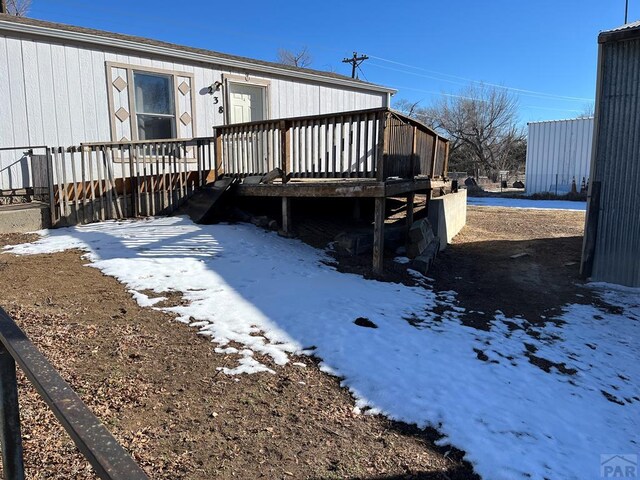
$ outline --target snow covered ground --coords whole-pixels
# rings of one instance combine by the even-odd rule
[[[444,436],[441,442],[463,449],[479,474],[486,479],[599,479],[601,453],[635,454],[640,450],[640,364],[637,353],[640,336],[640,291],[601,285],[593,286],[614,309],[605,310],[586,305],[567,305],[561,317],[543,327],[531,325],[523,318],[507,318],[498,311],[488,332],[463,325],[461,320],[469,313],[457,304],[455,292],[434,292],[425,277],[423,288],[375,281],[337,272],[324,252],[250,225],[195,225],[186,218],[176,217],[140,221],[110,222],[44,232],[42,240],[10,248],[16,254],[50,253],[76,247],[86,250],[90,265],[124,283],[141,305],[151,308],[164,291],[181,291],[188,304],[167,309],[211,339],[219,350],[238,354],[238,364],[224,373],[275,372],[293,353],[318,355],[325,371],[340,376],[356,398],[356,410],[384,414],[396,420],[436,427]],[[548,373],[529,361],[530,354],[557,364]],[[360,317],[367,317],[377,328],[360,327],[353,322]],[[260,362],[257,353],[272,358],[272,362]],[[522,328],[507,328],[506,320]],[[151,298],[141,290],[157,292]]]
[[[550,209],[573,210],[586,211],[586,202],[558,200],[535,200],[523,198],[510,198],[488,197],[468,197],[467,204],[475,206],[505,207],[514,208],[539,209]]]

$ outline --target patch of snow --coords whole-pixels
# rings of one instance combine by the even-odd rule
[[[237,349],[233,347],[228,347],[224,348],[216,347],[215,350],[216,353],[223,354],[235,354],[239,352],[238,349]]]
[[[254,357],[267,358],[276,365],[287,363],[290,353],[313,355],[321,359],[320,370],[339,377],[355,396],[354,414],[383,414],[393,419],[437,428],[444,436],[439,442],[463,449],[479,474],[487,479],[572,479],[598,478],[600,454],[610,452],[633,453],[638,451],[637,433],[640,428],[640,364],[636,350],[640,332],[640,292],[599,285],[592,286],[614,309],[608,310],[589,305],[567,305],[560,316],[539,327],[520,317],[510,318],[497,309],[486,331],[463,324],[465,313],[457,304],[455,291],[433,293],[430,289],[376,281],[338,272],[324,264],[326,254],[295,240],[285,239],[250,225],[195,225],[185,218],[174,217],[139,221],[113,222],[49,231],[40,241],[10,248],[16,254],[36,254],[75,248],[85,249],[93,267],[117,278],[131,290],[176,291],[183,294],[184,305],[160,309],[199,326],[197,332],[211,338],[220,352],[239,354],[237,365],[219,367],[226,375],[276,371]],[[352,322],[360,316],[372,320],[379,328],[360,328]],[[550,363],[549,373],[534,363],[533,355]],[[242,351],[229,346],[230,342],[244,346]]]
[[[134,299],[141,307],[147,307],[152,306],[166,299],[167,298],[162,296],[158,297],[152,298],[142,293],[135,290],[130,289],[129,291],[132,295]]]
[[[263,364],[259,362],[249,355],[245,355],[239,360],[239,364],[235,368],[222,367],[218,367],[218,370],[222,370],[222,372],[228,375],[248,374],[252,374],[261,372],[265,372],[275,374],[275,371],[267,367]]]
[[[411,261],[408,257],[402,256],[398,256],[393,259],[394,261],[395,262],[401,264],[407,264],[411,262]]]
[[[500,207],[511,208],[534,209],[552,209],[569,210],[586,211],[586,202],[577,201],[555,200],[536,200],[524,198],[511,198],[489,197],[467,197],[467,204],[473,206]]]
[[[292,362],[292,365],[305,368],[307,365],[305,363],[299,362]]]

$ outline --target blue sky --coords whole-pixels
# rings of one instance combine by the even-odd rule
[[[340,61],[354,51],[371,56],[362,66],[360,78],[398,88],[396,97],[428,105],[441,94],[454,94],[472,81],[494,84],[509,88],[519,98],[521,122],[575,117],[594,101],[598,32],[621,25],[624,20],[624,0],[499,0],[395,1],[343,1],[329,0],[308,2],[272,1],[215,2],[210,0],[173,1],[129,0],[33,0],[30,17],[143,36],[265,60],[275,60],[279,48],[297,50],[306,45],[313,56],[313,68],[350,75],[350,66]],[[640,19],[640,0],[629,0],[629,21]]]

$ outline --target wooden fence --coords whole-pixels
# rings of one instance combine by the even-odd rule
[[[56,226],[170,213],[178,207],[199,187],[211,180],[215,170],[213,137],[184,140],[163,140],[121,143],[82,144],[76,147],[55,147],[50,149],[49,161],[33,164],[34,172],[41,177],[40,169],[45,169],[49,182],[52,224]]]

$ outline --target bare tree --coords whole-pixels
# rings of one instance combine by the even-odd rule
[[[594,116],[595,112],[595,102],[591,102],[584,105],[583,111],[579,114],[577,118],[589,118]]]
[[[305,45],[300,51],[296,52],[291,51],[286,49],[278,49],[278,63],[303,68],[310,66],[312,62],[312,57],[308,50],[308,49]]]
[[[430,107],[420,107],[408,102],[397,102],[397,108],[437,130],[450,139],[450,168],[472,169],[476,177],[481,173],[494,175],[501,170],[513,170],[518,168],[523,161],[521,153],[526,140],[518,121],[518,104],[516,98],[502,88],[482,86],[469,86],[457,95],[442,96]]]
[[[27,14],[30,8],[31,4],[31,0],[3,0],[3,3],[6,7],[6,13],[16,16],[23,17]]]

